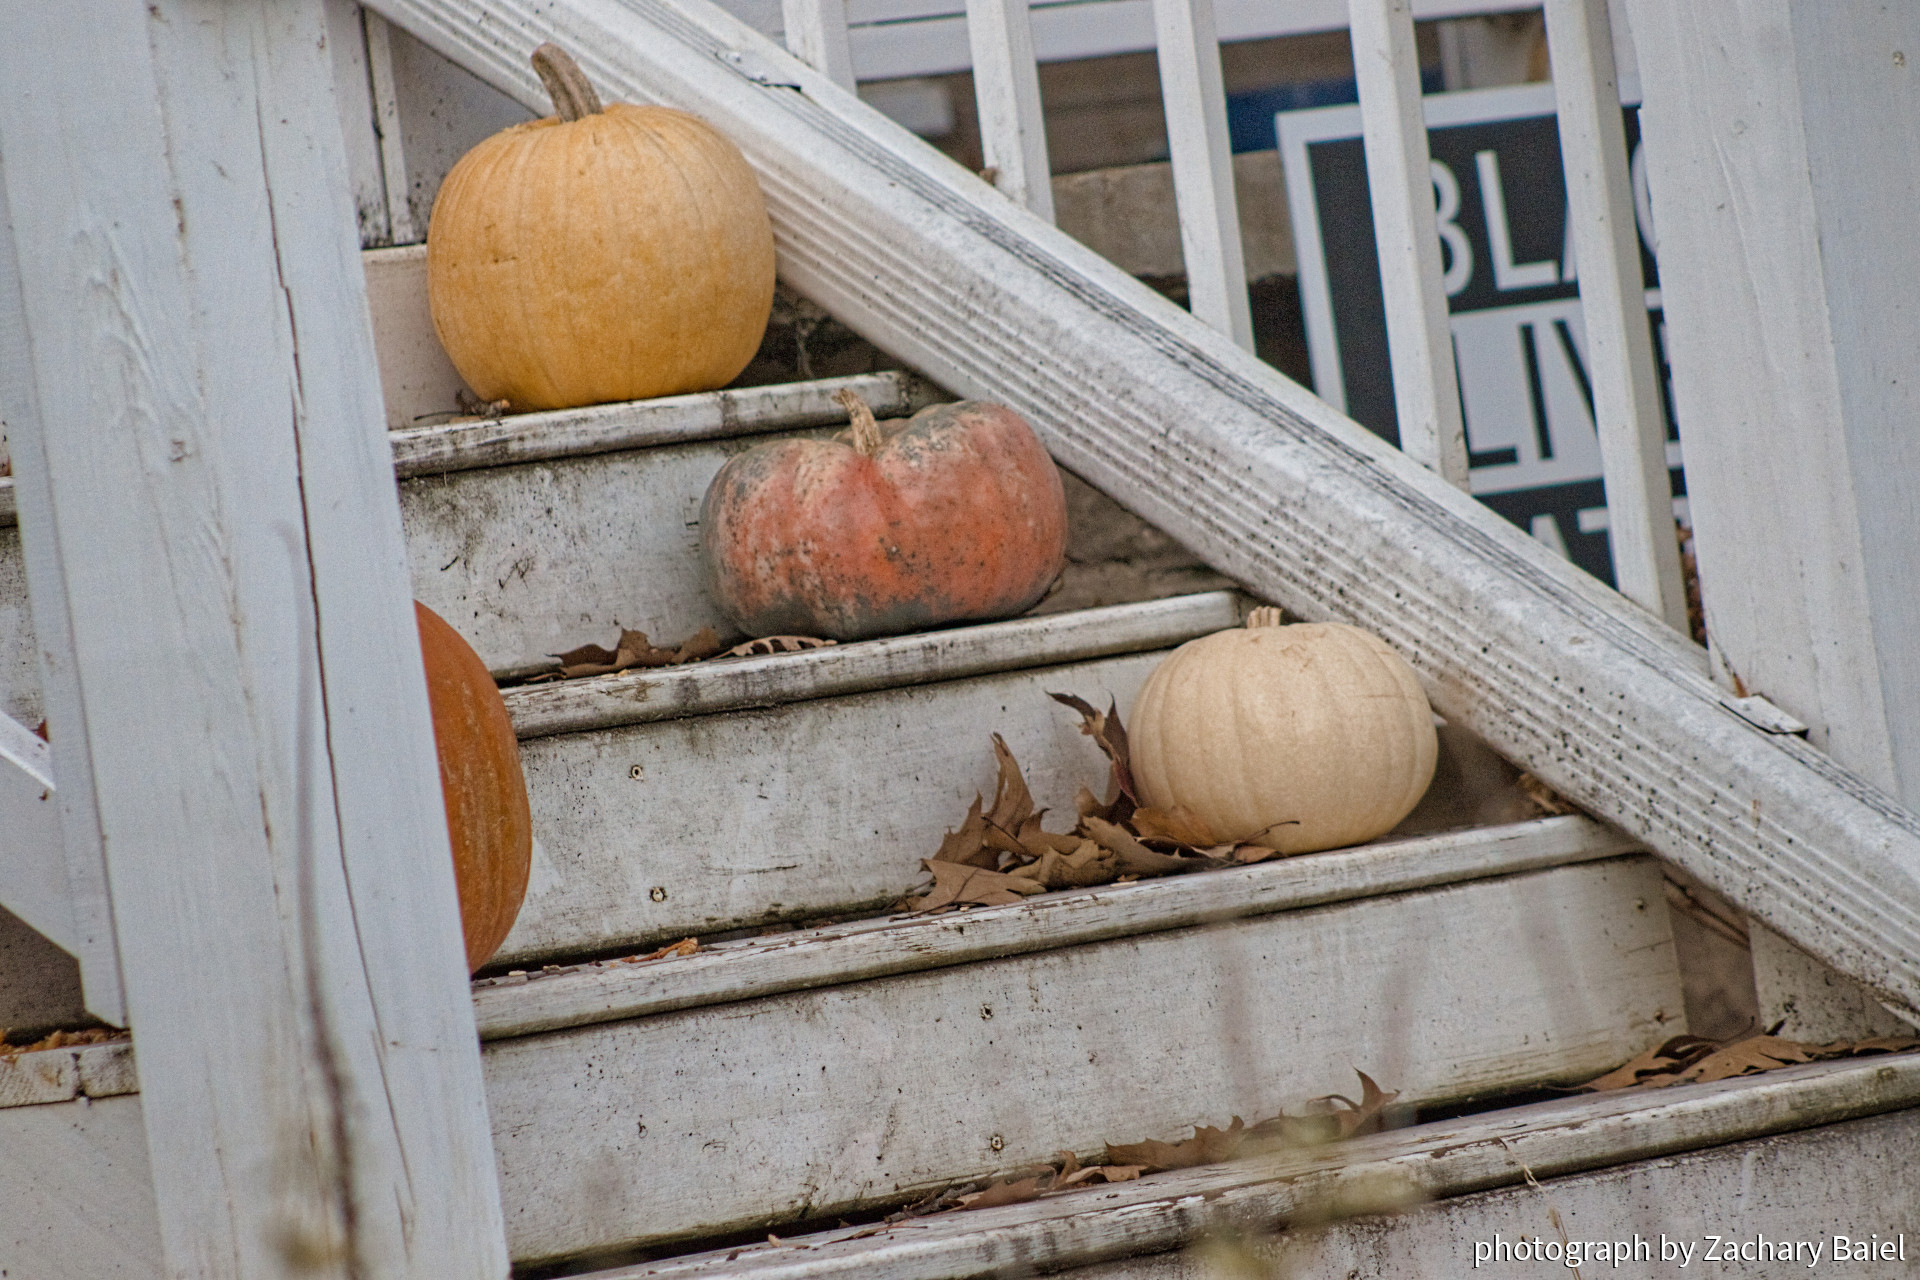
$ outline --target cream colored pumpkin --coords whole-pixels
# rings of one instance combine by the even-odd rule
[[[732,381],[757,352],[771,310],[776,266],[770,225],[756,177],[736,147],[703,120],[668,108],[615,103],[603,109],[573,60],[550,45],[534,55],[560,115],[511,127],[475,146],[450,171],[436,198],[427,245],[429,298],[435,328],[458,373],[484,401],[507,400],[514,411],[560,408],[713,389]]]
[[[1273,828],[1262,842],[1291,854],[1359,844],[1389,831],[1414,808],[1432,781],[1438,742],[1428,702],[1410,666],[1380,638],[1355,627],[1329,623],[1282,626],[1276,609],[1260,609],[1243,626],[1183,644],[1152,673],[1135,702],[1128,726],[1133,774],[1143,805],[1183,806],[1204,820],[1220,840],[1244,839]]]

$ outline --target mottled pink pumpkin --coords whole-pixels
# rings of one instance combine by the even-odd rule
[[[1064,564],[1067,507],[1057,468],[1029,426],[1013,411],[993,403],[965,402],[929,407],[909,419],[877,424],[865,404],[850,396],[851,439],[789,439],[760,445],[730,460],[713,480],[702,506],[701,536],[711,592],[728,614],[750,635],[803,634],[850,640],[1019,614],[1040,600]]]

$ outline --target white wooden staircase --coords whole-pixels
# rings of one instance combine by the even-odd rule
[[[695,517],[708,480],[729,455],[773,433],[829,431],[845,418],[831,394],[852,385],[885,417],[933,394],[987,394],[1027,413],[1060,459],[1290,611],[1376,627],[1418,667],[1440,711],[1596,814],[1400,835],[1360,848],[928,916],[897,909],[920,865],[994,777],[988,734],[1004,734],[1042,805],[1068,812],[1076,787],[1102,788],[1107,764],[1048,691],[1126,706],[1167,649],[1240,620],[1251,598],[1228,592],[1173,597],[786,654],[509,688],[538,837],[531,888],[515,930],[471,994],[508,1252],[520,1273],[696,1277],[1198,1276],[1251,1259],[1295,1275],[1439,1275],[1472,1268],[1476,1241],[1747,1233],[1920,1235],[1920,1174],[1906,1157],[1920,1110],[1920,1055],[1825,1063],[1717,1085],[1537,1101],[1687,1029],[1658,856],[1677,862],[1891,1001],[1920,1000],[1920,824],[1804,742],[1762,700],[1735,698],[1706,679],[1704,655],[1194,321],[944,161],[719,11],[700,4],[393,1],[372,5],[501,88],[532,100],[524,49],[559,38],[613,97],[670,98],[723,124],[763,173],[788,281],[943,386],[892,373],[392,432],[411,586],[508,678],[625,625],[669,643],[722,620],[699,585]],[[17,1277],[189,1274],[166,1259],[139,1081],[139,1026],[125,1041],[0,1059],[0,1274]],[[1351,1087],[1355,1067],[1399,1093],[1391,1130],[1344,1144],[885,1226],[884,1215],[933,1193],[1073,1152],[1269,1115]],[[0,527],[0,655],[35,653],[16,530]],[[31,662],[0,666],[0,707],[29,719],[43,701]],[[376,302],[376,339],[418,348],[422,306]],[[697,952],[637,963],[627,958],[692,934]]]

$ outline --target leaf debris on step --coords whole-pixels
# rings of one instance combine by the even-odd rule
[[[1114,704],[1104,713],[1078,696],[1054,693],[1048,696],[1079,713],[1081,731],[1097,743],[1110,761],[1110,793],[1104,802],[1082,787],[1076,802],[1076,821],[1069,832],[1049,832],[1041,825],[1048,810],[1038,809],[1011,749],[998,733],[991,737],[998,772],[991,806],[977,794],[958,828],[946,832],[937,851],[921,863],[933,881],[900,904],[909,911],[924,912],[1006,904],[1043,891],[1088,887],[1263,861],[1279,855],[1270,842],[1273,829],[1242,841],[1220,842],[1200,817],[1181,807],[1141,807],[1134,789],[1126,732]]]
[[[1836,1041],[1819,1044],[1793,1041],[1776,1035],[1777,1025],[1769,1032],[1726,1043],[1690,1035],[1675,1036],[1608,1073],[1577,1087],[1576,1092],[1595,1092],[1631,1088],[1659,1088],[1681,1083],[1717,1081],[1812,1062],[1920,1050],[1920,1037],[1875,1037],[1854,1041]]]
[[[1127,1144],[1106,1144],[1104,1163],[1083,1167],[1073,1151],[1057,1151],[1053,1163],[1024,1169],[1000,1180],[949,1188],[893,1215],[888,1222],[954,1209],[982,1209],[1034,1200],[1097,1182],[1114,1183],[1135,1180],[1146,1174],[1223,1162],[1279,1150],[1322,1145],[1379,1129],[1386,1105],[1399,1095],[1382,1089],[1364,1072],[1356,1072],[1362,1082],[1362,1099],[1357,1103],[1339,1094],[1311,1100],[1301,1115],[1280,1114],[1249,1127],[1236,1115],[1225,1129],[1198,1125],[1191,1138],[1176,1142],[1150,1140]]]
[[[623,958],[620,962],[634,964],[668,958],[688,956],[696,953],[700,947],[696,937],[688,937],[647,954]]]
[[[600,676],[638,668],[652,668],[693,663],[802,652],[837,645],[833,639],[788,635],[758,637],[727,648],[713,627],[704,627],[680,645],[671,647],[654,646],[646,632],[623,629],[613,650],[597,644],[587,644],[551,657],[560,664],[558,669],[533,675],[521,683],[533,684]]]

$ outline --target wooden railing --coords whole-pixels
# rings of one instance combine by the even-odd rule
[[[1684,633],[1687,609],[1668,475],[1666,430],[1645,302],[1616,66],[1613,24],[1606,0],[1550,0],[1545,9],[1574,249],[1578,261],[1615,580],[1622,593]],[[1468,450],[1437,231],[1412,0],[1352,0],[1347,14],[1323,0],[1296,0],[1266,8],[1262,31],[1313,31],[1347,18],[1352,38],[1401,443],[1406,452],[1463,490],[1468,484]],[[1151,8],[1191,310],[1250,351],[1253,338],[1235,196],[1214,0],[1152,0]],[[1052,203],[1033,28],[1038,7],[1025,0],[968,0],[965,10],[986,172],[1000,190],[1051,222]],[[783,28],[789,50],[851,89],[854,73],[847,0],[784,0]],[[921,3],[888,16],[926,21],[942,6]],[[1483,3],[1446,6],[1449,13],[1512,7]]]

